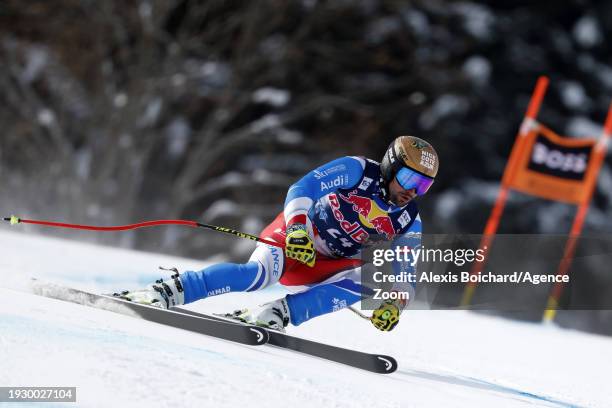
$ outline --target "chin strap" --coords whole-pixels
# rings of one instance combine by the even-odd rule
[[[379,179],[379,183],[380,195],[381,199],[388,204],[395,204],[390,201],[389,186],[389,182],[386,181],[381,175]]]

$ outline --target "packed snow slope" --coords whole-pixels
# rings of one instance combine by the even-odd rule
[[[255,347],[239,345],[109,312],[27,294],[27,284],[32,277],[96,292],[106,292],[140,287],[164,275],[157,266],[176,267],[181,271],[205,267],[205,262],[97,246],[12,232],[0,229],[1,258],[0,303],[0,386],[77,386],[77,406],[94,407],[120,406],[135,407],[311,407],[457,407],[612,406],[612,393],[609,386],[609,365],[612,360],[612,339],[540,325],[522,323],[457,311],[406,311],[394,332],[382,333],[348,311],[341,311],[288,329],[291,334],[350,348],[393,355],[399,362],[399,371],[390,375],[375,374],[270,346]],[[204,312],[221,312],[254,305],[283,295],[282,286],[256,293],[226,295],[194,303],[190,308]]]

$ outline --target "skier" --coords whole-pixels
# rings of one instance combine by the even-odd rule
[[[421,239],[421,221],[414,198],[425,194],[433,182],[438,170],[438,158],[434,149],[428,142],[413,136],[400,136],[391,143],[381,163],[361,157],[345,157],[334,160],[311,171],[289,188],[283,212],[261,232],[260,237],[286,244],[284,249],[259,243],[246,264],[220,263],[199,271],[177,272],[168,281],[159,280],[143,290],[115,294],[126,300],[167,308],[230,292],[260,290],[278,282],[297,292],[263,305],[255,314],[245,310],[235,312],[232,316],[240,320],[282,331],[289,324],[298,325],[312,318],[344,308],[359,301],[362,293],[371,293],[371,289],[361,285],[361,260],[356,257],[374,236],[382,237],[394,246],[418,247]],[[385,301],[374,311],[371,320],[375,327],[383,331],[390,331],[397,325],[401,312],[408,302],[404,299]],[[414,283],[395,283],[392,290],[414,294]],[[414,273],[414,267],[408,262],[394,264],[396,272]]]

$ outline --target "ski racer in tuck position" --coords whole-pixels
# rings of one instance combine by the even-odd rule
[[[357,257],[371,236],[383,237],[392,247],[403,246],[414,248],[421,244],[421,221],[414,198],[426,193],[433,182],[438,170],[438,158],[434,148],[427,142],[414,136],[400,136],[392,142],[380,163],[360,157],[343,157],[325,164],[310,172],[290,187],[287,194],[283,212],[261,232],[260,237],[286,244],[284,249],[259,243],[246,264],[219,263],[199,271],[189,271],[174,275],[166,281],[159,280],[143,290],[123,292],[115,295],[130,301],[167,308],[230,292],[260,290],[278,282],[286,286],[294,293],[263,305],[260,309],[252,312],[245,310],[234,312],[233,318],[281,331],[289,324],[298,325],[310,319],[345,308],[359,301],[362,293],[370,294],[372,290],[361,285],[361,260]],[[371,321],[381,331],[390,331],[397,325],[401,312],[408,302],[404,299],[383,301],[373,313]],[[414,273],[414,268],[408,261],[393,264],[395,273]],[[414,294],[414,283],[395,283],[392,289]]]

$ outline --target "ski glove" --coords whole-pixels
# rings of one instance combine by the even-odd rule
[[[314,266],[316,255],[313,242],[308,233],[304,224],[296,223],[287,227],[287,231],[285,253],[286,257],[293,259],[305,264],[310,267]]]
[[[373,312],[371,319],[372,324],[378,329],[382,331],[392,331],[398,323],[401,312],[407,303],[403,300],[388,300],[381,303],[381,305],[375,310]]]

